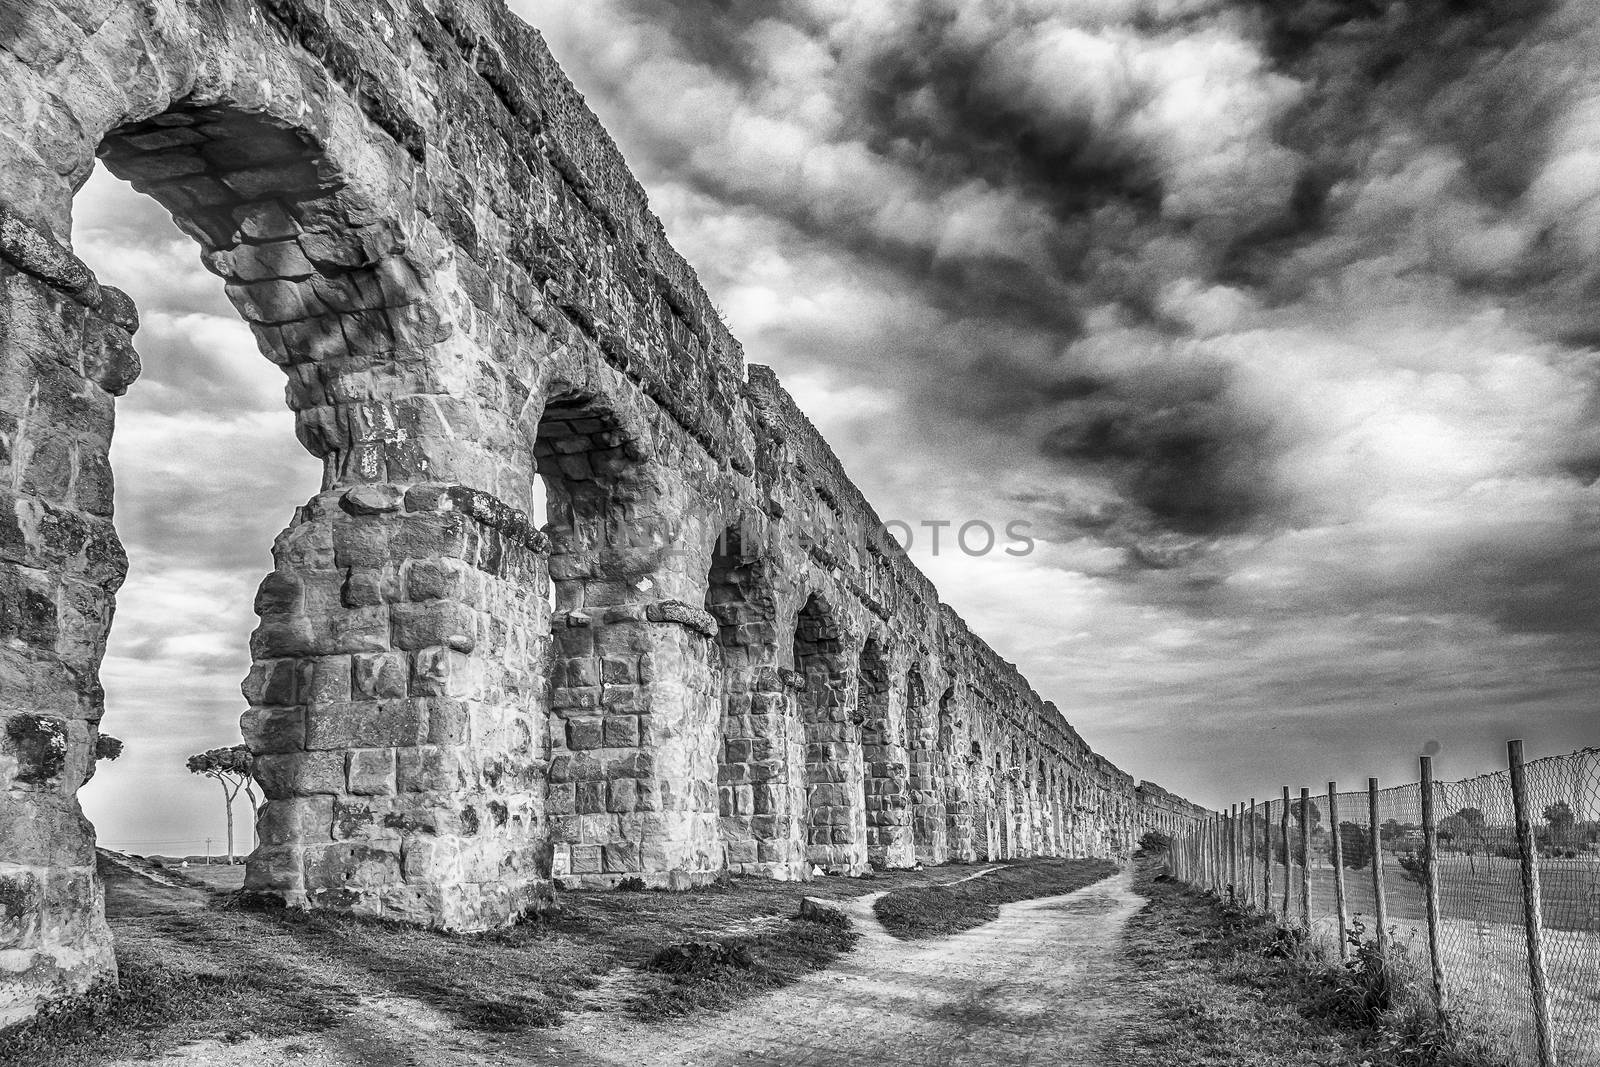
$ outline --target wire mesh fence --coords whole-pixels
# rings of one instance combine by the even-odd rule
[[[1453,782],[1434,782],[1426,758],[1421,781],[1380,789],[1375,778],[1361,791],[1285,789],[1275,798],[1247,801],[1199,822],[1173,842],[1172,863],[1177,877],[1275,914],[1280,921],[1350,951],[1350,937],[1375,940],[1380,950],[1421,962],[1431,992],[1448,1020],[1471,1028],[1511,1063],[1600,1067],[1600,750],[1592,749],[1522,764],[1519,743],[1512,743],[1508,770]]]

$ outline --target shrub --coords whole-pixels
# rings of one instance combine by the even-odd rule
[[[1170,836],[1158,830],[1152,829],[1145,832],[1140,838],[1138,844],[1138,850],[1142,853],[1152,853],[1169,851],[1171,844]]]
[[[1347,869],[1358,870],[1363,869],[1370,865],[1373,853],[1371,840],[1367,829],[1354,822],[1341,821],[1338,828],[1343,864]]]
[[[647,965],[647,969],[671,975],[705,974],[718,968],[729,967],[744,970],[753,966],[749,943],[741,938],[707,942],[691,941],[666,945],[656,950]]]

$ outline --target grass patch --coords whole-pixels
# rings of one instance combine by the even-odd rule
[[[998,918],[1000,905],[1071,892],[1108,877],[1118,871],[1116,865],[1103,860],[1034,859],[1017,862],[982,876],[950,885],[919,886],[891,891],[874,904],[875,915],[889,933],[901,939],[910,939],[945,936],[979,926]]]
[[[0,1062],[9,1067],[90,1067],[124,1058],[153,1058],[187,1043],[209,1039],[230,1043],[253,1037],[293,1037],[361,1024],[352,1014],[364,998],[408,997],[446,1015],[459,1031],[507,1033],[557,1025],[574,1010],[586,1009],[654,1017],[725,1008],[748,995],[789,983],[810,970],[829,965],[855,942],[855,933],[814,921],[792,920],[803,896],[837,898],[958,878],[971,870],[957,866],[797,883],[742,877],[686,892],[643,890],[562,892],[552,913],[491,934],[459,935],[333,913],[247,908],[230,897],[159,887],[108,863],[102,867],[122,983],[55,1007],[32,1022],[0,1032]],[[747,940],[751,966],[721,965],[678,976],[650,969],[651,960],[667,945]],[[385,1041],[384,1034],[362,1031],[363,1044]]]
[[[1372,941],[1356,930],[1350,961],[1341,962],[1332,947],[1308,941],[1298,930],[1285,930],[1263,913],[1245,910],[1172,881],[1153,863],[1142,864],[1137,888],[1150,902],[1128,924],[1122,955],[1129,966],[1127,995],[1148,1006],[1138,1023],[1116,1037],[1118,1063],[1138,1067],[1499,1067],[1504,1062],[1493,1057],[1473,1034],[1440,1026],[1416,963],[1398,951],[1382,966]]]
[[[752,935],[701,942],[667,944],[654,953],[647,967],[651,983],[627,1002],[627,1013],[644,1020],[681,1016],[699,1011],[722,1010],[752,995],[785,986],[813,971],[825,968],[854,946],[859,937],[848,918],[834,911],[793,917]]]
[[[249,953],[233,954],[236,943],[226,921],[204,932],[191,916],[128,923],[117,928],[118,983],[98,986],[85,995],[52,1004],[29,1022],[0,1031],[0,1063],[22,1067],[80,1067],[125,1057],[149,1057],[182,1044],[209,1038],[231,1044],[255,1036],[273,1037],[318,1032],[338,1025],[352,999],[347,991],[309,976],[254,966]]]

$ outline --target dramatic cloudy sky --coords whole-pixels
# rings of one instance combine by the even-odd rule
[[[754,361],[775,366],[885,518],[1032,523],[1034,554],[972,558],[919,537],[911,549],[952,603],[1104,752],[1129,770],[1214,804],[1299,783],[1413,776],[1415,752],[1436,741],[1447,775],[1495,767],[1509,735],[1546,754],[1600,742],[1600,391],[1600,32],[1587,2],[1081,0],[516,0],[607,125]],[[130,740],[130,755],[85,794],[112,841],[196,837],[178,755],[233,735],[253,584],[267,568],[270,536],[316,484],[316,466],[295,446],[277,379],[161,212],[98,177],[79,200],[78,250],[144,306],[146,375],[125,401],[117,449],[120,520],[134,562],[106,672],[113,731]],[[125,801],[135,782],[158,783],[159,810]]]

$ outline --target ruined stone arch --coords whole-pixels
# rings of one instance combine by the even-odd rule
[[[916,863],[911,828],[910,772],[907,739],[907,689],[892,664],[893,652],[874,634],[864,641],[859,657],[857,675],[857,699],[862,725],[869,863],[879,868],[908,867]]]
[[[947,775],[951,754],[949,744],[941,744],[941,707],[944,702],[943,695],[936,701],[931,694],[919,659],[914,659],[908,668],[906,685],[910,751],[911,831],[916,862],[934,864],[949,854],[944,781]]]
[[[788,666],[793,651],[779,655],[779,596],[787,584],[776,571],[776,563],[762,551],[761,525],[752,518],[729,525],[720,538],[709,569],[705,609],[717,621],[720,668],[717,679],[722,705],[717,773],[721,837],[728,870],[797,879],[807,875],[805,830],[806,800],[803,784],[789,772],[804,765],[805,741],[794,710],[794,673]]]
[[[5,509],[71,535],[22,539],[8,556],[39,605],[52,605],[23,646],[0,651],[13,694],[60,723],[70,743],[66,766],[21,801],[55,824],[48,852],[5,851],[49,909],[24,944],[20,971],[7,963],[0,1023],[12,1021],[45,990],[79,990],[114,969],[94,887],[92,836],[79,815],[75,789],[88,777],[103,700],[97,671],[125,563],[111,520],[109,457],[115,401],[137,378],[136,309],[70,254],[70,203],[99,154],[110,171],[161,203],[196,243],[268,358],[283,368],[297,437],[323,464],[322,492],[300,509],[273,549],[274,569],[261,587],[243,724],[265,797],[248,887],[287,900],[474,929],[507,921],[531,900],[542,872],[530,841],[533,761],[505,755],[531,746],[536,688],[524,643],[535,613],[527,595],[538,545],[514,516],[528,482],[485,441],[474,400],[452,385],[470,377],[474,344],[460,330],[461,295],[448,271],[447,242],[389,176],[409,172],[409,147],[373,127],[322,66],[307,63],[278,23],[220,18],[190,22],[171,5],[102,6],[92,27],[72,3],[19,8],[0,58],[19,105],[29,109],[0,168],[4,339],[0,377],[8,417],[20,396],[36,462],[52,426],[72,457],[61,481],[22,477],[6,492]],[[440,820],[401,795],[418,787],[450,796],[455,815]],[[513,503],[490,506],[480,487],[493,484]]]
[[[841,614],[824,594],[811,593],[797,615],[794,632],[794,669],[798,675],[797,712],[806,742],[804,770],[807,817],[807,861],[831,873],[862,874],[868,867],[864,761],[856,681],[858,651]]]
[[[698,511],[683,496],[693,490],[676,477],[649,422],[633,409],[630,396],[594,371],[577,382],[549,376],[535,434],[535,460],[548,489],[550,573],[555,589],[550,740],[553,757],[549,790],[555,875],[580,883],[603,885],[648,872],[650,880],[673,886],[703,880],[722,867],[715,787],[716,739],[721,717],[717,626],[702,607],[711,547]],[[669,689],[655,684],[663,674],[677,683]]]

